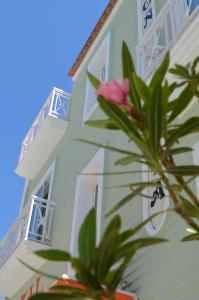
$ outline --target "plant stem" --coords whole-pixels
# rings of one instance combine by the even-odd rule
[[[167,177],[162,174],[161,177],[161,178],[165,184],[167,188],[167,189],[170,194],[175,205],[175,209],[176,213],[178,213],[186,222],[188,224],[197,231],[199,232],[199,226],[194,220],[187,216],[186,211],[183,209],[181,204],[177,197],[176,193],[173,190],[167,178]]]

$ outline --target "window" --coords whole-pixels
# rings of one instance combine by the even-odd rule
[[[143,198],[143,219],[145,220],[154,214],[158,212],[160,212],[167,209],[169,205],[169,200],[167,191],[163,188],[159,177],[154,173],[149,171],[147,167],[144,164],[142,168],[143,172],[143,180],[144,182],[149,181],[149,182],[153,181],[158,184],[156,185],[158,186],[151,186],[147,187],[144,191],[144,195],[146,195],[147,196]],[[166,213],[165,213],[158,215],[148,222],[146,226],[145,227],[146,231],[151,235],[154,235],[160,230],[164,223],[166,217]]]
[[[104,165],[104,150],[100,149],[81,172],[81,175],[78,176],[76,186],[76,192],[74,210],[72,229],[71,240],[71,252],[74,256],[78,255],[78,249],[77,244],[79,231],[82,223],[89,210],[94,206],[96,210],[97,222],[97,239],[99,242],[100,236],[101,212],[102,195],[103,185],[103,175],[92,175],[93,174],[99,174],[103,173]],[[85,175],[90,173],[91,175]]]
[[[108,33],[97,52],[96,53],[88,66],[88,71],[91,73],[101,81],[108,81],[109,63],[109,58],[110,38],[110,33]],[[86,88],[85,101],[84,110],[83,121],[87,121],[95,109],[97,104],[96,98],[95,91],[92,85],[88,79],[87,78]]]
[[[138,29],[139,39],[141,39],[145,33],[146,32],[147,32],[155,17],[155,13],[154,0],[137,0],[138,18]]]
[[[49,231],[51,226],[52,216],[52,210],[48,208],[48,202],[50,201],[50,197],[55,163],[53,163],[34,190],[32,194],[32,201],[33,201],[29,230],[28,238],[36,241],[40,241],[45,243],[49,243],[48,237],[49,239]]]
[[[185,0],[185,4],[187,8],[187,11],[189,15],[193,12],[198,5],[199,4],[199,0]]]

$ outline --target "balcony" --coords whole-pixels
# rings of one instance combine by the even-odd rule
[[[139,74],[145,79],[148,79],[157,67],[168,50],[170,50],[180,39],[182,33],[186,32],[186,38],[181,44],[182,47],[178,47],[179,51],[175,51],[178,58],[180,50],[185,49],[186,45],[190,46],[194,42],[198,40],[198,38],[190,40],[190,45],[188,39],[194,36],[193,32],[198,32],[199,18],[197,18],[199,11],[199,1],[193,0],[186,1],[184,0],[167,0],[164,6],[159,14],[151,26],[137,46],[137,65]],[[181,55],[182,57],[186,54],[182,53]],[[198,49],[198,45],[196,48]]]
[[[33,196],[31,200],[26,205],[13,226],[10,229],[5,237],[0,243],[0,294],[1,294],[7,297],[12,297],[21,285],[31,277],[32,273],[29,269],[25,268],[18,260],[18,257],[32,265],[37,269],[45,262],[34,255],[33,252],[41,249],[48,248],[51,244],[51,235],[52,219],[55,207],[55,203],[35,196]]]
[[[29,179],[33,179],[50,155],[62,138],[66,130],[68,123],[69,106],[70,100],[70,95],[59,89],[53,88],[52,92],[47,99],[39,114],[25,138],[22,144],[21,151],[16,171],[18,175],[25,177]]]

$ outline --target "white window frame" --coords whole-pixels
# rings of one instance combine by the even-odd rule
[[[162,217],[161,222],[157,229],[155,229],[152,227],[150,222],[149,222],[145,225],[145,229],[149,235],[153,236],[157,234],[160,230],[165,222],[166,217],[167,213],[166,212],[162,214]],[[149,218],[148,209],[148,199],[147,199],[143,197],[143,221]],[[142,178],[143,182],[147,182],[148,180],[148,167],[144,164],[142,164]],[[168,209],[169,205],[169,200],[168,191],[164,189],[164,190],[166,197],[164,201],[164,206],[163,210],[164,210]],[[147,188],[142,192],[147,195],[148,195],[148,188]]]
[[[94,164],[99,163],[99,167],[97,173],[103,174],[104,170],[104,162],[105,150],[101,149],[96,152],[96,153],[82,170],[80,175],[77,178],[76,184],[75,199],[72,223],[71,237],[70,246],[70,254],[71,252],[73,256],[76,254],[77,246],[77,238],[78,233],[77,231],[80,227],[83,220],[79,217],[78,211],[80,203],[79,191],[81,182],[83,178],[87,176],[89,182],[89,175],[85,175],[83,174],[89,173],[93,173],[92,169]],[[98,185],[99,183],[98,189],[97,210],[96,220],[97,228],[97,243],[99,243],[101,234],[101,227],[102,209],[103,187],[104,176],[102,175],[98,175]],[[67,272],[72,278],[74,275],[74,273],[70,265],[68,265],[68,272]]]
[[[141,11],[142,11],[142,0],[137,0],[137,7],[138,23],[138,35],[139,41],[141,40],[146,33],[148,29],[150,26],[144,31],[146,32],[143,32],[143,15]],[[152,18],[152,23],[156,16],[155,7],[155,5],[154,0],[151,0],[152,4],[152,9],[153,13]],[[150,0],[145,0],[148,1]]]
[[[102,50],[102,49],[105,45],[106,49],[105,68],[105,80],[103,81],[108,81],[109,77],[109,70],[110,52],[110,35],[111,37],[110,31],[109,31],[103,40],[99,48],[94,55],[88,66],[88,71],[92,73],[92,66],[97,59],[97,58]],[[85,99],[84,103],[83,120],[83,124],[84,126],[84,122],[88,120],[95,110],[96,109],[98,105],[97,100],[97,96],[95,102],[88,110],[88,100],[90,92],[91,86],[91,84],[88,78],[87,77],[86,86]]]
[[[56,160],[53,161],[53,162],[42,177],[39,182],[33,190],[31,194],[31,199],[33,195],[34,196],[41,186],[46,179],[50,176],[50,181],[49,190],[48,201],[50,201],[51,200],[52,186],[54,175],[56,163]]]

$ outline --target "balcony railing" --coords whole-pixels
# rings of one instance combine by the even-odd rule
[[[51,241],[51,230],[52,220],[55,204],[54,202],[43,199],[36,196],[33,196],[31,200],[26,205],[18,218],[15,223],[10,229],[5,237],[0,243],[0,270],[2,267],[15,251],[22,242],[24,240],[31,240],[43,244],[50,245]]]
[[[63,91],[56,88],[54,88],[44,105],[28,133],[25,138],[22,144],[22,146],[19,160],[21,160],[30,147],[41,127],[43,122],[45,121],[48,116],[52,116],[60,119],[67,120],[68,116],[69,106],[69,94],[68,94]]]
[[[178,38],[182,33],[191,21],[198,15],[199,11],[199,0],[167,0],[163,8],[147,32],[139,43],[137,47],[137,60],[138,72],[143,78],[148,79],[154,70],[158,65],[168,50],[174,45]]]

